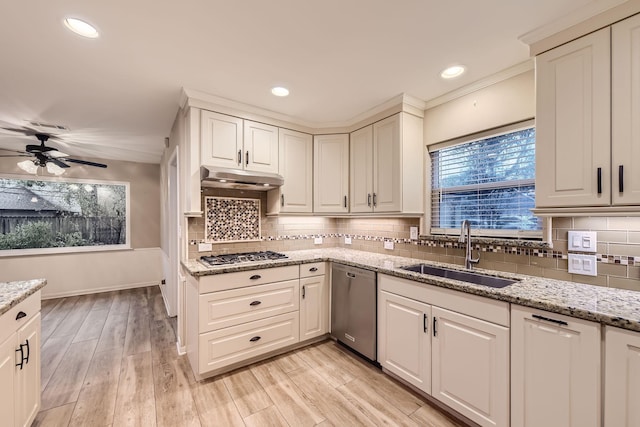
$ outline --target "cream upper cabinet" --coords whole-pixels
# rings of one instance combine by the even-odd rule
[[[605,426],[627,427],[640,426],[640,367],[640,333],[607,326],[605,330],[605,379],[604,414]]]
[[[509,328],[491,323],[438,307],[433,307],[432,374],[432,396],[481,425],[486,426],[509,426]]]
[[[604,206],[610,203],[610,31],[606,28],[539,55],[536,59],[536,207]]]
[[[309,213],[313,211],[313,144],[312,135],[285,129],[279,129],[279,159],[280,173],[284,178],[284,184],[280,189],[280,212]]]
[[[640,205],[640,60],[640,15],[636,15],[612,26],[612,115],[612,201],[614,205]]]
[[[277,174],[279,171],[279,133],[277,127],[260,123],[244,120],[243,147],[243,159],[244,169],[252,171],[271,173]]]
[[[321,213],[347,213],[349,209],[348,199],[349,183],[349,134],[334,134],[332,135],[314,135],[314,212]]]
[[[426,393],[431,394],[431,338],[430,334],[431,314],[431,306],[422,302],[407,298],[387,292],[381,291],[378,298],[378,361],[386,369]]]
[[[352,133],[351,138],[350,176],[351,184],[351,212],[390,212],[423,213],[423,159],[424,155],[422,119],[407,113],[399,113]]]
[[[350,193],[351,197],[350,210],[353,213],[368,212],[373,212],[373,126],[369,125],[350,134]]]
[[[201,112],[201,144],[200,163],[209,166],[215,166],[238,169],[242,168],[243,134],[243,119],[203,110]]]
[[[201,110],[201,141],[200,164],[205,165],[272,173],[278,173],[278,127],[267,125],[213,112]]]
[[[511,425],[515,427],[524,426],[528,427],[547,426],[585,427],[601,426],[601,369],[600,362],[601,346],[600,325],[596,323],[525,307],[512,305],[511,314],[512,323],[511,362]],[[614,423],[606,426],[620,426]]]

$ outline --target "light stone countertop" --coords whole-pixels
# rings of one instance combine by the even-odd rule
[[[0,315],[1,315],[8,311],[13,307],[23,301],[28,297],[46,285],[46,279],[32,279],[32,280],[8,282],[0,282]]]
[[[495,288],[411,272],[398,268],[419,263],[462,270],[461,266],[340,248],[319,249],[284,252],[289,258],[280,260],[245,263],[220,267],[208,267],[195,260],[183,261],[182,265],[194,276],[200,276],[322,261],[337,262],[423,283],[535,308],[636,331],[640,331],[640,292],[584,284],[482,269],[474,269],[475,272],[506,278],[518,279],[520,281],[504,288]]]

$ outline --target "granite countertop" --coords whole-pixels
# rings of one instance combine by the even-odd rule
[[[0,315],[1,315],[8,311],[13,307],[23,301],[28,297],[46,285],[46,279],[32,279],[32,280],[8,282],[0,282]]]
[[[337,262],[423,283],[535,308],[636,331],[640,331],[640,292],[603,287],[573,282],[480,269],[474,269],[475,272],[506,278],[518,279],[519,281],[504,288],[495,288],[432,276],[428,276],[403,270],[398,267],[420,263],[463,270],[461,266],[340,248],[319,249],[284,252],[289,258],[281,260],[265,261],[220,267],[207,267],[195,260],[183,261],[183,266],[194,276],[200,276],[322,261]]]

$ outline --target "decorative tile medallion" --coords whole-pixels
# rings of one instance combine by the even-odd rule
[[[217,197],[205,196],[205,243],[212,243],[257,241],[261,240],[260,199]]]

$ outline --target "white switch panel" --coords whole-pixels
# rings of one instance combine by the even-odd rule
[[[345,236],[344,239],[344,243],[348,245],[351,245],[352,243],[352,238],[347,236]]]
[[[410,227],[410,239],[413,240],[417,240],[418,238],[418,227]]]
[[[384,249],[391,250],[395,249],[394,248],[394,242],[392,241],[384,241]]]
[[[568,231],[568,251],[576,251],[581,252],[596,253],[597,243],[597,232],[593,231]]]
[[[571,273],[592,276],[597,276],[597,268],[596,255],[574,254],[569,253],[568,256],[568,272]]]
[[[321,237],[317,237],[315,238],[314,239],[314,244],[319,245],[317,244],[322,244],[323,242],[323,238]]]
[[[201,252],[205,252],[212,251],[212,244],[210,243],[198,243],[198,251]]]

